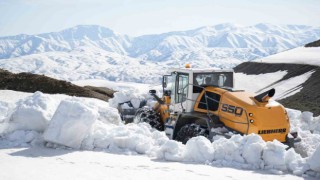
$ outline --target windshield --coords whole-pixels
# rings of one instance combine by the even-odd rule
[[[233,88],[233,73],[231,72],[214,72],[210,73],[194,73],[194,77],[193,82],[194,85],[205,86],[213,86],[224,87],[228,87]]]

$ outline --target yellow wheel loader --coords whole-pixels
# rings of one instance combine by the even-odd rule
[[[290,129],[290,122],[285,108],[280,104],[274,101],[268,101],[275,93],[274,88],[268,91],[257,95],[239,90],[234,90],[234,74],[233,70],[195,69],[185,66],[187,68],[171,69],[169,75],[164,75],[162,84],[163,88],[163,98],[158,97],[155,90],[150,90],[150,93],[157,101],[153,108],[143,107],[135,110],[134,123],[146,122],[158,130],[164,131],[169,138],[186,143],[190,138],[201,135],[206,137],[212,140],[214,136],[221,135],[226,137],[230,136],[230,132],[242,134],[242,135],[254,133],[259,135],[266,141],[271,141],[275,139],[292,147],[295,141],[298,141],[297,133],[289,133]]]

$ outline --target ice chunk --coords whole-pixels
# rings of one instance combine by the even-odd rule
[[[80,148],[82,142],[86,136],[89,132],[91,127],[97,118],[98,114],[95,110],[75,100],[71,99],[72,100],[63,100],[58,107],[44,134],[44,140],[74,148]]]
[[[34,94],[24,99],[19,101],[17,104],[16,110],[13,112],[12,117],[12,121],[17,125],[15,129],[26,130],[44,131],[47,126],[48,121],[51,119],[59,103],[59,101],[55,99],[48,95],[46,95],[40,92],[35,92]]]

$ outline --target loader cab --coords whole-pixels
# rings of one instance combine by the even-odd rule
[[[233,70],[223,70],[205,69],[201,69],[184,68],[180,69],[170,69],[170,75],[163,76],[163,84],[162,82],[164,93],[167,89],[171,91],[171,109],[175,112],[194,112],[194,106],[198,97],[201,93],[206,87],[217,87],[227,89],[232,89],[234,84],[233,74]],[[214,94],[211,95],[215,96]]]

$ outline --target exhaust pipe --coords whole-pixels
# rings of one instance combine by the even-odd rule
[[[256,96],[253,97],[259,102],[268,102],[270,98],[274,96],[275,93],[275,89],[273,88]]]

